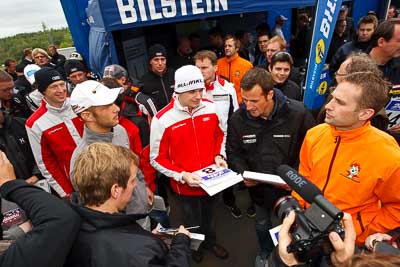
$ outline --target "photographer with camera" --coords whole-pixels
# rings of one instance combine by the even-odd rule
[[[334,250],[330,255],[330,260],[334,266],[348,266],[354,253],[355,245],[355,238],[356,236],[350,213],[344,213],[343,221],[342,221],[345,232],[344,240],[334,231],[329,234],[329,238]],[[279,241],[278,245],[268,260],[268,267],[273,267],[300,266],[305,265],[297,260],[294,253],[288,253],[288,247],[292,242],[292,238],[290,234],[290,230],[295,220],[295,212],[291,211],[285,219],[279,232]]]

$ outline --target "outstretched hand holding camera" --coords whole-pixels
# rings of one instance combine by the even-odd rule
[[[350,214],[345,213],[342,221],[345,232],[345,236],[343,241],[341,238],[336,232],[332,232],[328,235],[334,249],[334,250],[331,254],[331,260],[334,266],[349,266],[351,262],[351,259],[354,253],[356,235]],[[289,232],[291,227],[295,220],[295,214],[292,210],[284,220],[280,231],[279,232],[279,239],[278,250],[280,259],[287,265],[290,266],[296,265],[301,263],[297,261],[294,253],[288,253],[288,247],[292,241],[291,236]]]

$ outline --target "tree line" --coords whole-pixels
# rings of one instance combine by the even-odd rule
[[[4,61],[9,58],[14,59],[18,62],[22,59],[22,53],[25,48],[35,48],[39,47],[47,50],[48,45],[52,43],[57,45],[60,48],[69,47],[73,46],[73,41],[70,33],[68,28],[56,29],[47,29],[43,26],[44,30],[39,32],[18,34],[14,36],[2,38],[0,40],[0,64],[4,64]]]

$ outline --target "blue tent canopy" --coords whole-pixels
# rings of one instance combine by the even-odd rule
[[[60,0],[63,7],[66,18],[77,49],[87,60],[92,70],[101,76],[105,66],[111,64],[118,63],[118,59],[112,34],[112,31],[159,24],[176,22],[235,14],[258,12],[281,8],[288,8],[309,6],[315,4],[314,0],[237,0],[126,0]]]
[[[314,5],[315,0],[288,0],[284,1],[278,0],[189,0],[173,0],[169,1],[155,0],[116,0],[112,1],[108,0],[98,0],[100,8],[105,24],[106,30],[110,31],[158,24],[175,22],[227,15],[265,11],[269,9],[284,8],[289,8]]]

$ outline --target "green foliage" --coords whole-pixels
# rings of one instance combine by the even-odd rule
[[[41,31],[33,33],[24,33],[13,36],[0,39],[0,65],[3,64],[6,59],[10,58],[15,59],[18,63],[22,58],[23,49],[28,48],[35,48],[39,47],[45,49],[46,51],[51,39],[54,40],[54,44],[55,44],[60,48],[69,47],[73,46],[73,41],[68,28],[56,29],[47,29],[46,27],[46,31]]]

